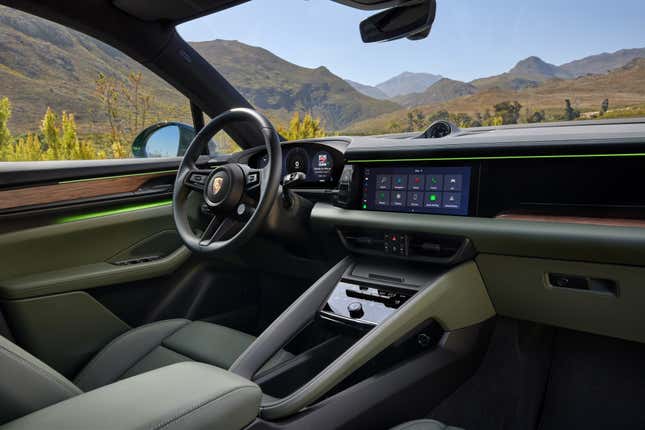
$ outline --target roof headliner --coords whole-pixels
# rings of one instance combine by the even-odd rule
[[[112,0],[113,5],[124,12],[143,21],[156,21],[177,24],[220,11],[245,3],[251,0]],[[407,3],[415,0],[331,0],[347,6],[366,10],[381,9]]]

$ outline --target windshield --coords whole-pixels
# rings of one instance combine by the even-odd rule
[[[436,18],[429,37],[416,41],[404,39],[385,43],[363,44],[358,31],[359,22],[377,11],[358,10],[327,0],[254,0],[242,5],[183,24],[177,30],[188,41],[257,108],[269,116],[287,138],[312,137],[328,134],[376,134],[405,132],[425,129],[433,121],[446,118],[460,127],[472,127],[562,121],[577,121],[645,116],[645,3],[639,0],[610,3],[594,0],[583,3],[554,0],[538,2],[478,1],[437,0]]]

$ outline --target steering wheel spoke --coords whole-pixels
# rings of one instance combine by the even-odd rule
[[[215,242],[222,241],[239,231],[240,223],[232,218],[227,216],[214,216],[204,231],[201,235],[199,243],[200,246],[208,246]]]
[[[184,185],[191,189],[199,191],[203,191],[206,185],[207,180],[211,172],[210,170],[196,169],[192,169],[185,177],[184,181]]]
[[[249,194],[253,194],[259,191],[261,192],[262,188],[263,181],[267,174],[264,169],[255,169],[247,168],[245,172],[245,192]]]

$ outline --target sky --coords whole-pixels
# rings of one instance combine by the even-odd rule
[[[420,41],[401,40],[383,43],[365,44],[361,41],[358,28],[360,21],[375,12],[357,10],[328,0],[252,0],[247,3],[181,25],[177,30],[187,41],[205,41],[217,39],[237,40],[244,43],[265,48],[282,58],[298,65],[312,68],[324,66],[340,77],[371,85],[376,85],[404,71],[432,73],[463,81],[498,74],[508,70],[521,59],[534,55],[554,64],[560,64],[590,55],[622,49],[645,47],[645,0],[579,0],[575,1],[559,0],[437,0],[437,14],[430,36]]]

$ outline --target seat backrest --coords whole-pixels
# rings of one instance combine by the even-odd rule
[[[77,395],[82,394],[81,390],[63,376],[3,336],[0,336],[0,424],[4,423]]]

